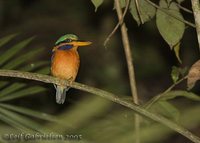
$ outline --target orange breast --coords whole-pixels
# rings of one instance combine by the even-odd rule
[[[73,49],[69,50],[56,50],[54,53],[52,61],[51,70],[52,75],[59,78],[66,79],[72,79],[74,81],[77,75],[77,74],[79,67],[80,62],[78,53],[76,49]]]

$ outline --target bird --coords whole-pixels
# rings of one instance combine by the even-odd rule
[[[51,65],[51,72],[52,76],[56,77],[60,79],[68,80],[71,84],[75,80],[79,69],[80,61],[79,55],[78,50],[77,52],[78,47],[90,45],[93,42],[87,41],[79,40],[78,36],[77,36],[74,34],[66,34],[62,36],[56,41],[54,46],[52,50]],[[62,104],[65,102],[66,94],[66,93],[69,89],[69,87],[65,87],[67,86],[61,84],[59,85],[54,84],[54,86],[56,90],[56,101],[58,104]]]

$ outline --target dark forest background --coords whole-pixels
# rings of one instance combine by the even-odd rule
[[[3,64],[1,68],[12,61],[12,60],[24,55],[28,52],[38,49],[43,49],[13,69],[19,69],[25,66],[34,66],[34,63],[44,61],[44,65],[33,70],[34,73],[42,70],[41,73],[50,74],[51,51],[56,40],[61,36],[68,33],[72,33],[78,35],[80,39],[91,41],[93,45],[79,48],[81,60],[81,64],[76,81],[82,83],[96,87],[121,95],[131,95],[130,91],[127,67],[122,43],[120,30],[113,36],[105,48],[103,43],[118,21],[116,13],[113,7],[113,1],[106,1],[99,7],[97,13],[91,1],[75,0],[0,0],[0,37],[5,37],[11,34],[17,34],[10,42],[0,48],[0,55],[2,55],[12,46],[27,38],[34,36],[34,39],[22,50],[18,52],[9,60]],[[132,138],[131,133],[134,127],[129,125],[133,120],[134,114],[127,109],[121,106],[84,92],[71,88],[67,94],[67,102],[63,105],[58,105],[55,101],[55,90],[52,84],[45,84],[33,81],[28,81],[19,79],[1,78],[4,81],[10,80],[10,83],[1,87],[0,92],[16,82],[26,84],[26,87],[39,86],[46,90],[12,100],[2,101],[4,103],[29,109],[49,114],[60,119],[73,127],[60,129],[62,126],[57,126],[37,118],[39,117],[29,118],[38,124],[45,124],[45,128],[52,129],[63,134],[70,133],[78,133],[82,134],[84,140],[95,142],[104,142],[109,140],[121,142],[126,140],[120,140],[124,132],[128,137],[126,138],[128,143]],[[182,60],[182,64],[179,63],[174,53],[160,35],[156,25],[155,18],[152,20],[142,25],[138,25],[130,13],[127,13],[125,20],[128,30],[136,72],[136,78],[140,103],[144,103],[159,93],[162,92],[173,83],[171,76],[172,66],[182,67],[180,68],[189,67],[199,58],[199,53],[196,33],[196,29],[187,25],[181,44],[180,56]],[[196,120],[196,106],[200,103],[180,97],[169,102],[179,109],[176,114],[187,115],[192,114],[192,118],[196,121],[196,125],[187,124],[195,133],[200,135],[199,124],[200,119]],[[159,125],[155,124],[156,131],[162,132],[160,137],[152,139],[151,134],[154,131],[146,131],[148,137],[145,136],[144,142],[177,142],[188,142],[188,140],[167,130],[162,131],[164,127]],[[194,23],[193,15],[182,11],[183,17]],[[2,121],[0,130],[3,135],[7,126]],[[184,1],[183,6],[191,9],[190,1]],[[200,92],[198,83],[192,91],[197,94]],[[178,85],[177,89],[182,88],[186,89],[186,85],[184,81],[182,84]],[[9,95],[24,89],[24,87],[13,91]],[[181,116],[183,120],[187,123],[188,119]],[[141,126],[150,125],[148,121]],[[97,130],[106,132],[100,134]],[[9,130],[13,133],[13,127]],[[126,96],[127,99],[132,96]]]

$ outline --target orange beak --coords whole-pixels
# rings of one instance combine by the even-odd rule
[[[86,46],[92,44],[92,42],[88,41],[83,41],[77,40],[79,41],[73,41],[69,43],[63,43],[60,45],[73,45],[73,47],[77,47],[75,48],[82,46]],[[59,47],[57,46],[55,46],[52,51],[53,52]]]
[[[92,44],[92,42],[88,41],[79,41],[81,40],[72,42],[73,45],[76,46],[86,46]]]

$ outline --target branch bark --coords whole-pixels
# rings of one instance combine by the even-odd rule
[[[200,51],[200,5],[199,0],[191,0],[193,12],[194,13],[194,17],[196,26],[197,35],[198,39],[199,49]]]
[[[125,16],[129,8],[130,2],[130,0],[127,0],[126,2],[126,6],[124,11],[123,14],[122,19],[120,19],[116,26],[115,26],[113,30],[108,36],[104,42],[104,44],[105,48],[110,39],[115,33],[119,27],[123,22]]]
[[[127,30],[126,26],[124,22],[122,22],[121,25],[121,31],[123,44],[126,58],[128,70],[130,83],[131,89],[132,94],[134,103],[137,104],[138,104],[138,98],[136,84],[135,74],[132,56],[132,54],[129,41]],[[115,4],[117,12],[118,18],[120,21],[122,18],[122,11],[120,5],[119,0],[115,0]]]
[[[135,104],[139,104],[138,99],[137,89],[136,84],[135,72],[133,62],[131,49],[126,26],[124,22],[123,22],[120,24],[121,28],[122,40],[125,53],[127,65],[128,69],[130,85],[131,89],[132,97],[133,97],[133,101]],[[138,116],[136,113],[134,122],[135,128],[136,137],[135,139],[135,143],[140,143],[140,123],[139,114]],[[121,9],[119,0],[114,0],[118,18],[119,22],[122,18],[123,19],[122,9]]]
[[[143,116],[153,120],[162,124],[181,134],[195,143],[200,143],[200,138],[196,136],[189,131],[183,127],[177,124],[162,116],[152,113],[137,105],[131,102],[124,100],[119,97],[118,96],[106,91],[100,89],[85,85],[80,83],[74,82],[71,83],[65,80],[61,80],[57,78],[51,76],[34,73],[17,71],[13,70],[0,70],[0,76],[9,77],[21,78],[31,80],[40,81],[46,83],[61,84],[61,83],[67,86],[68,86],[87,92],[100,96],[114,102],[122,105],[130,109]]]

